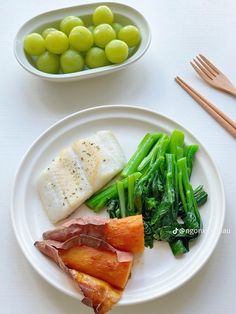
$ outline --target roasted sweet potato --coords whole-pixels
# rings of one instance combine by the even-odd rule
[[[106,241],[113,246],[118,249],[123,251],[130,252],[134,253],[143,252],[144,248],[144,229],[143,224],[142,215],[135,215],[137,216],[132,216],[120,219],[110,219],[108,223],[105,226],[105,230],[104,230]]]
[[[118,288],[124,289],[125,286],[129,277],[132,265],[132,260],[127,262],[121,262],[119,261],[115,252],[104,250],[83,245],[81,246],[74,246],[66,250],[59,249],[59,255],[64,263],[67,267],[87,274],[103,280],[112,285]]]
[[[44,240],[52,240],[56,241],[63,242],[69,239],[74,236],[82,234],[90,235],[98,238],[103,239],[116,248],[123,251],[135,253],[143,252],[144,248],[144,229],[143,224],[142,215],[137,215],[119,219],[103,219],[96,217],[88,217],[75,219],[68,221],[65,225],[50,231],[45,232],[43,235]]]
[[[116,289],[107,283],[101,280],[86,274],[74,270],[70,272],[74,279],[78,284],[84,296],[83,303],[94,308],[95,313],[104,314],[108,312],[112,307],[112,306],[118,302],[121,296],[122,291]]]
[[[106,250],[115,254],[119,262],[126,261],[126,262],[130,261],[132,264],[132,255],[127,253],[118,251],[111,247],[110,245],[99,239],[88,237],[90,236],[77,236],[63,243],[50,240],[42,241],[36,241],[35,246],[44,254],[49,257],[67,274],[72,277],[75,282],[79,292],[84,296],[82,302],[87,305],[93,308],[96,314],[105,314],[111,309],[114,304],[118,302],[122,294],[122,290],[116,288],[104,281],[70,268],[66,266],[61,257],[59,253],[62,250],[66,251],[80,243],[82,245],[86,244],[90,244],[98,248],[102,248]]]
[[[63,271],[71,276],[78,285],[79,291],[83,294],[84,298],[82,302],[93,308],[96,314],[104,314],[108,312],[114,304],[118,302],[124,289],[130,274],[133,261],[133,253],[143,252],[144,248],[144,229],[141,215],[118,219],[104,219],[97,217],[88,217],[73,219],[62,226],[53,230],[43,233],[43,241],[36,241],[35,246],[44,254],[51,258]]]

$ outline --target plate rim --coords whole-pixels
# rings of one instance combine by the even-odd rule
[[[14,197],[16,189],[16,185],[19,173],[24,162],[28,155],[31,151],[44,136],[53,129],[64,123],[65,121],[70,119],[78,115],[93,112],[106,110],[108,108],[121,109],[125,109],[137,111],[143,111],[157,116],[162,119],[165,119],[178,125],[183,130],[198,141],[200,145],[204,150],[208,157],[212,165],[217,176],[221,192],[222,204],[222,213],[220,229],[222,229],[224,224],[225,218],[226,207],[225,192],[222,178],[217,166],[203,143],[190,131],[186,128],[180,123],[173,119],[152,109],[142,106],[138,106],[118,104],[112,105],[106,105],[96,106],[77,111],[73,113],[68,115],[54,123],[50,126],[44,131],[34,140],[26,151],[18,164],[13,181],[11,193],[11,203],[10,210],[11,222],[16,240],[24,256],[31,267],[48,283],[62,293],[68,296],[78,300],[75,296],[69,293],[65,290],[48,279],[40,269],[32,263],[27,256],[27,252],[18,237],[17,232],[16,222],[14,216]],[[145,299],[141,299],[129,302],[118,302],[116,306],[124,306],[138,304],[147,302],[153,300],[157,299],[170,293],[174,291],[182,286],[193,278],[203,267],[207,262],[212,255],[218,243],[221,236],[221,232],[218,232],[215,237],[215,241],[211,247],[207,252],[204,259],[200,265],[194,269],[191,274],[187,276],[181,282],[161,293],[155,296],[146,297]]]

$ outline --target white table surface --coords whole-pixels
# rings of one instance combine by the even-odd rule
[[[10,219],[10,205],[11,191],[17,166],[22,156],[32,142],[47,128],[55,122],[69,114],[85,108],[107,104],[118,104],[139,105],[154,109],[176,120],[190,130],[205,144],[216,163],[222,176],[226,193],[226,213],[225,228],[230,229],[230,234],[223,234],[210,260],[193,279],[177,290],[157,300],[136,306],[114,308],[112,313],[123,314],[129,313],[144,314],[188,314],[235,313],[236,267],[236,209],[235,205],[236,185],[235,171],[236,151],[235,140],[228,134],[182,90],[173,80],[176,75],[180,75],[204,95],[215,103],[232,118],[236,119],[236,99],[209,87],[197,77],[189,64],[189,60],[199,52],[204,54],[214,61],[236,84],[236,42],[235,38],[236,24],[236,2],[232,0],[200,0],[196,1],[182,0],[151,0],[141,1],[129,0],[124,2],[136,8],[145,15],[150,24],[153,36],[151,46],[143,58],[128,69],[106,76],[78,82],[63,84],[47,82],[33,77],[21,68],[16,61],[13,54],[13,40],[18,28],[28,19],[42,12],[66,6],[81,4],[88,2],[71,0],[65,1],[52,0],[48,1],[7,0],[0,3],[1,20],[0,37],[0,85],[0,104],[1,152],[0,156],[1,172],[1,190],[0,207],[1,213],[0,296],[0,312],[4,314],[65,314],[92,313],[90,309],[57,291],[38,276],[22,254],[14,236]]]

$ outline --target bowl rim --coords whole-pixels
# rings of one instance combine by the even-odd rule
[[[119,2],[93,2],[91,3],[83,4],[79,5],[69,6],[57,9],[46,11],[34,16],[21,25],[16,34],[14,40],[14,54],[16,59],[21,66],[28,72],[38,77],[52,81],[64,81],[69,80],[84,79],[114,72],[125,68],[135,62],[139,60],[145,53],[149,47],[151,42],[151,32],[149,24],[143,14],[133,7]],[[69,9],[93,6],[98,5],[119,6],[124,8],[124,12],[123,16],[126,17],[125,13],[126,11],[125,9],[131,10],[135,15],[139,16],[144,23],[147,31],[146,36],[146,43],[140,51],[141,45],[139,45],[137,49],[133,55],[122,63],[118,64],[113,64],[102,67],[91,69],[87,69],[83,71],[78,72],[55,74],[50,74],[39,70],[35,67],[27,60],[27,62],[23,62],[23,60],[19,54],[18,50],[19,45],[18,41],[19,35],[22,29],[29,23],[33,20],[55,12],[59,13]],[[27,59],[26,54],[25,57]]]

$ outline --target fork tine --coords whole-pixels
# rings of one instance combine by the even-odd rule
[[[211,68],[198,56],[196,56],[197,60],[201,63],[203,67],[215,77],[216,77],[217,73]]]
[[[218,74],[219,74],[222,72],[217,68],[205,57],[201,54],[199,54],[199,55],[204,62],[210,67]]]
[[[201,71],[199,69],[194,63],[190,61],[190,63],[193,67],[195,70],[203,80],[209,81],[209,77],[204,73]]]
[[[205,76],[206,74],[209,78],[210,79],[212,80],[212,74],[207,71],[197,60],[193,59],[193,60],[198,68],[203,72],[205,73]]]

